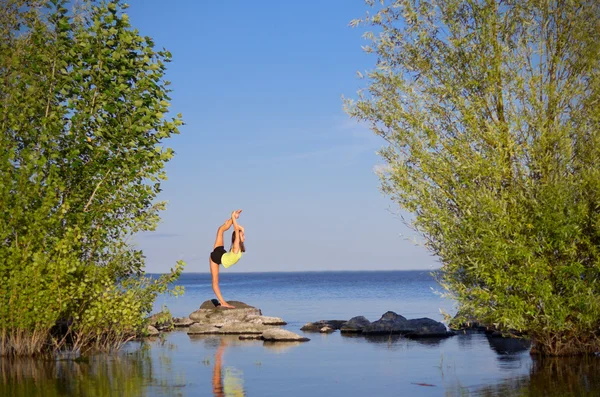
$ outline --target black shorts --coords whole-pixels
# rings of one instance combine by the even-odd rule
[[[216,246],[212,252],[211,251],[210,257],[213,262],[219,265],[221,265],[221,259],[223,255],[227,252],[224,248],[224,246]]]

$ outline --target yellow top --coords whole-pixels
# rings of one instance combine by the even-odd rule
[[[237,253],[237,254],[230,251],[222,255],[221,262],[222,265],[226,268],[227,268],[237,263],[241,257],[242,256],[242,252],[241,251]]]

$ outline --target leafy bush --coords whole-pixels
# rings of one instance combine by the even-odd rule
[[[459,302],[463,312],[497,328],[527,333],[534,340],[534,352],[553,355],[592,353],[600,348],[600,89],[600,41],[596,38],[600,27],[600,3],[564,1],[430,1],[402,0],[381,3],[366,19],[353,21],[353,25],[367,24],[376,30],[365,35],[373,41],[365,50],[377,56],[377,68],[367,74],[369,85],[356,102],[348,101],[350,115],[367,122],[389,145],[380,152],[388,166],[382,171],[383,191],[414,216],[410,223],[425,238],[426,246],[442,261],[441,282]]]
[[[155,229],[165,202],[154,202],[162,180],[166,179],[164,166],[174,152],[159,145],[179,130],[181,115],[169,120],[165,115],[169,110],[168,81],[164,80],[165,64],[172,57],[168,51],[155,51],[152,40],[131,27],[121,1],[93,3],[73,12],[67,11],[64,0],[38,1],[12,0],[4,3],[0,18],[0,148],[0,281],[0,354],[33,354],[67,346],[77,349],[117,347],[138,333],[156,295],[167,291],[169,283],[178,278],[184,264],[180,261],[171,272],[156,281],[143,277],[144,255],[127,241],[134,234]]]

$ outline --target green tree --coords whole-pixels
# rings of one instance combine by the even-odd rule
[[[440,280],[466,313],[504,330],[515,330],[527,333],[535,343],[532,351],[552,355],[591,353],[600,349],[600,42],[600,2],[560,0],[486,1],[433,0],[429,1],[401,0],[368,2],[375,10],[364,18],[350,23],[372,27],[365,35],[372,42],[365,50],[377,56],[377,67],[367,74],[368,85],[356,101],[346,102],[350,115],[369,124],[374,132],[389,143],[380,152],[387,165],[382,174],[382,190],[413,216],[409,224],[423,236],[427,247],[442,263]]]
[[[64,0],[8,0],[1,3],[0,34],[0,215],[0,354],[35,354],[43,350],[63,348],[66,344],[75,349],[117,347],[140,332],[156,294],[167,291],[169,283],[178,277],[184,264],[179,262],[169,274],[154,281],[143,276],[144,255],[127,241],[133,234],[155,229],[165,203],[154,201],[165,178],[164,165],[173,155],[173,150],[160,146],[163,141],[178,132],[182,117],[166,118],[170,104],[168,81],[164,80],[165,66],[172,56],[168,51],[156,51],[152,40],[131,27],[120,0],[87,3],[85,8],[70,13]]]

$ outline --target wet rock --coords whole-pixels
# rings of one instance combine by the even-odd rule
[[[250,315],[248,315],[243,321],[256,324],[260,324],[274,326],[287,325],[287,323],[282,319],[277,317]]]
[[[148,325],[147,328],[147,332],[148,336],[152,337],[154,336],[158,336],[160,333],[154,326],[150,325]]]
[[[448,331],[443,323],[433,320],[429,318],[420,318],[418,319],[412,319],[408,320],[406,336],[411,337],[437,337],[450,336],[455,334]]]
[[[216,300],[210,300],[204,302],[199,309],[189,315],[191,320],[201,324],[225,324],[229,322],[243,322],[249,316],[262,316],[261,310],[238,301],[230,301],[228,302],[236,308],[232,309],[227,309],[220,306]]]
[[[310,339],[301,336],[290,331],[279,328],[269,328],[262,333],[262,339],[266,341],[273,342],[300,342],[309,341]]]
[[[324,327],[319,330],[320,333],[331,333],[335,331],[335,330],[327,326]]]
[[[229,323],[218,329],[218,334],[262,334],[266,330],[270,328],[261,324],[254,324],[248,323],[239,322],[235,323]]]
[[[189,335],[195,335],[212,334],[216,334],[219,332],[219,328],[212,325],[194,323],[196,324],[191,325],[188,330],[187,333]]]
[[[195,322],[188,317],[173,317],[173,326],[177,328],[188,327],[194,324]]]
[[[362,334],[387,334],[402,333],[407,330],[408,321],[406,318],[391,311],[388,311],[378,320],[369,324],[362,329]]]
[[[361,333],[363,329],[371,324],[370,321],[363,316],[357,316],[352,318],[343,325],[339,330],[343,333]]]
[[[259,335],[253,334],[249,334],[251,335],[241,335],[239,336],[239,340],[260,340],[262,339],[262,335],[260,333]]]
[[[447,331],[445,325],[437,321],[427,318],[413,319],[409,320],[402,316],[388,310],[379,320],[374,322],[362,329],[362,333],[366,335],[387,334],[401,334],[410,337],[443,337],[455,334]]]
[[[328,327],[334,329],[332,330],[337,330],[341,328],[346,322],[346,320],[321,320],[316,322],[310,322],[304,325],[301,329],[302,331],[313,332],[319,332],[324,327]]]

